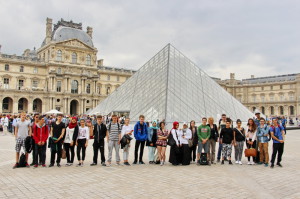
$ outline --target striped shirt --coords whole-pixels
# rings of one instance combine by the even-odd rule
[[[109,124],[108,124],[107,128],[109,132],[109,140],[114,141],[119,141],[119,135],[121,132],[121,127],[120,123],[118,126],[118,123],[111,123]]]

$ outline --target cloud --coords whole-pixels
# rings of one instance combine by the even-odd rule
[[[156,0],[144,1],[140,0],[122,1],[112,0],[108,1],[86,0],[88,1],[72,0],[60,1],[56,0],[42,1],[35,0],[31,1],[23,1],[11,0],[9,1],[0,1],[0,30],[0,42],[3,53],[14,54],[21,54],[27,48],[39,47],[45,36],[45,25],[46,17],[53,18],[54,24],[62,18],[76,22],[82,22],[84,27],[91,25],[94,29],[93,38],[94,44],[99,50],[98,59],[103,58],[105,65],[137,69],[147,62],[151,57],[168,43],[171,43],[210,75],[216,77],[229,78],[229,72],[235,72],[237,78],[247,78],[251,75],[264,76],[299,72],[298,68],[300,47],[298,19],[300,15],[297,9],[300,5],[299,1],[249,1],[231,0],[225,1],[191,0],[187,1],[179,0],[170,0],[162,1]]]

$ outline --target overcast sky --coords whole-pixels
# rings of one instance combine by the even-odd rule
[[[300,72],[299,68],[300,58],[300,1],[258,0],[166,0],[130,0],[125,1],[109,0],[105,1],[95,0],[14,0],[0,0],[0,37],[1,53],[21,55],[26,48],[40,47],[45,37],[45,25],[47,16],[52,18],[54,23],[61,19],[70,20],[83,23],[84,31],[88,25],[93,27],[93,41],[98,50],[98,59],[104,59],[104,64],[111,66],[137,69],[145,63],[157,52],[167,44],[171,43],[210,75],[216,77],[229,78],[229,72],[235,72],[238,79],[247,78],[252,74],[256,76],[276,75]]]

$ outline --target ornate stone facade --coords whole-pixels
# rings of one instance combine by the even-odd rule
[[[251,111],[257,109],[267,116],[276,116],[282,115],[290,117],[295,117],[300,115],[300,73],[275,76],[261,77],[255,78],[252,75],[250,79],[236,80],[235,77],[235,73],[230,73],[230,79],[224,80],[214,78],[220,85],[240,101]]]
[[[93,46],[92,39],[92,28],[87,26],[87,32],[83,32],[81,22],[79,24],[62,20],[55,24],[53,30],[52,19],[47,18],[46,23],[46,37],[39,49],[31,51],[27,49],[22,56],[0,54],[0,113],[17,113],[23,111],[30,113],[37,112],[46,112],[50,110],[55,109],[67,114],[78,114],[86,112],[88,109],[93,108],[130,77],[135,71],[126,69],[103,66],[103,60],[97,60],[97,49]]]

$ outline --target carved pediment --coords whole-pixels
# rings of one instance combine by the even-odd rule
[[[69,46],[74,47],[76,47],[90,49],[94,50],[94,49],[84,43],[77,39],[70,39],[72,40],[67,40],[62,42],[58,42],[57,44]]]

